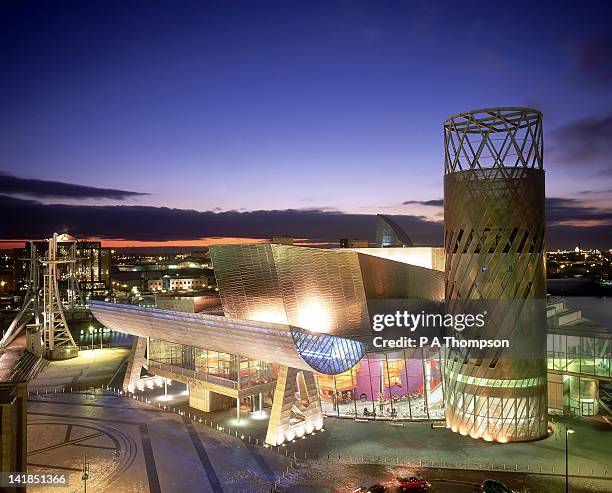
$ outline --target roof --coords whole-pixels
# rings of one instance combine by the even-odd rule
[[[378,220],[377,224],[376,239],[377,245],[381,247],[396,246],[400,246],[413,247],[414,245],[411,239],[407,234],[397,223],[387,216],[378,214]]]

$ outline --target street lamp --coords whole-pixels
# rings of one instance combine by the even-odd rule
[[[82,481],[84,482],[84,493],[88,492],[87,491],[87,481],[89,478],[89,465],[87,461],[87,457],[85,452],[84,456],[83,467]]]
[[[565,492],[568,493],[569,491],[568,474],[569,470],[568,463],[568,440],[569,434],[572,434],[576,432],[572,429],[566,427],[565,440]]]
[[[94,334],[94,328],[93,326],[89,326],[89,332],[91,335],[91,348],[93,351],[94,347],[94,337],[93,332]]]

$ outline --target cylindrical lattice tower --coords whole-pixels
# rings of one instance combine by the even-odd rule
[[[451,313],[458,313],[469,304],[482,303],[486,308],[486,325],[474,334],[480,339],[508,339],[510,349],[449,349],[445,367],[445,407],[448,426],[454,431],[477,438],[502,442],[538,439],[547,435],[546,333],[545,222],[542,114],[534,109],[505,107],[476,110],[450,117],[444,124],[445,146],[444,207],[446,264],[445,269],[446,300]],[[467,339],[467,332],[459,334]]]

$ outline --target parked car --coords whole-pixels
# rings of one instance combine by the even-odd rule
[[[423,478],[417,477],[411,476],[413,477],[402,478],[404,477],[398,477],[395,482],[396,484],[395,489],[398,493],[411,492],[419,492],[428,491],[431,486],[429,482]]]
[[[504,484],[496,480],[490,479],[486,479],[481,485],[481,493],[514,493],[514,491],[510,488]]]

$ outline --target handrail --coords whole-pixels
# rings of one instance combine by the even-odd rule
[[[160,362],[153,360],[149,360],[149,368],[156,368],[173,373],[179,374],[185,376],[227,388],[238,389],[238,384],[232,380],[226,379],[201,372],[199,372],[179,366]]]

